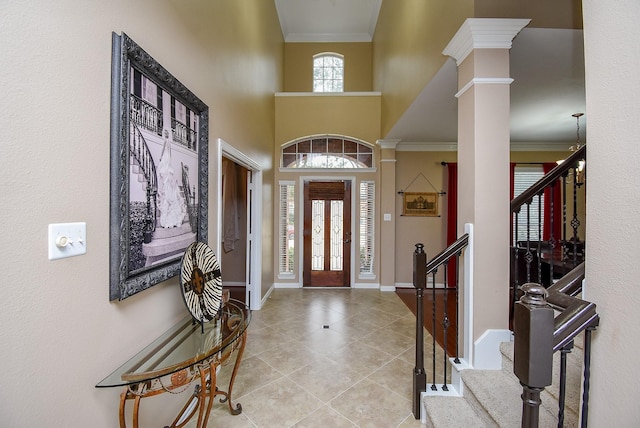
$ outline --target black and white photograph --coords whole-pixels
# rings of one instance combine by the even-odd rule
[[[111,271],[110,300],[123,299],[177,274],[180,261],[186,247],[194,241],[206,241],[206,204],[202,203],[206,194],[207,172],[208,107],[194,95],[132,40],[124,34],[120,36],[113,34],[111,173]]]

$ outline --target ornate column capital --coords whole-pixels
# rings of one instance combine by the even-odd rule
[[[377,144],[382,148],[380,149],[390,149],[395,150],[398,144],[402,140],[398,139],[379,139],[381,140],[377,140]]]
[[[530,19],[487,18],[468,18],[462,25],[443,51],[444,55],[450,56],[455,59],[458,67],[467,56],[475,49],[494,49],[498,48],[511,49],[513,39],[525,26],[529,24]]]

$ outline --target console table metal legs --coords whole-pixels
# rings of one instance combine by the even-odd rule
[[[238,403],[235,407],[232,403],[232,390],[246,344],[247,334],[246,329],[234,344],[232,348],[223,351],[209,360],[185,370],[173,374],[169,385],[164,385],[162,379],[156,379],[136,384],[125,386],[120,396],[119,417],[120,428],[126,428],[126,419],[125,408],[128,400],[133,400],[133,409],[132,422],[133,428],[139,428],[139,415],[140,403],[142,399],[167,392],[176,394],[183,391],[176,391],[187,386],[198,379],[200,383],[196,385],[192,394],[178,415],[169,427],[174,428],[181,428],[190,421],[197,411],[198,415],[197,428],[206,428],[215,396],[221,395],[220,403],[228,403],[230,414],[237,415],[242,412],[242,406]],[[217,369],[229,359],[236,350],[237,354],[228,387],[228,391],[222,391],[217,386]]]
[[[220,401],[221,403],[228,402],[229,407],[231,415],[239,415],[242,411],[242,407],[240,403],[239,403],[234,407],[231,400],[232,394],[232,390],[238,370],[245,349],[247,334],[246,329],[237,342],[238,352],[230,380],[227,392],[221,391],[216,387],[216,395],[220,394],[224,396]]]

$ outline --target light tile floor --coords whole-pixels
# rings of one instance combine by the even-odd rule
[[[415,317],[394,292],[356,289],[278,289],[273,291],[261,310],[253,312],[245,352],[233,390],[233,402],[242,404],[242,414],[230,416],[227,405],[215,402],[208,427],[257,427],[261,428],[298,427],[421,427],[420,422],[413,417],[411,392],[415,353]],[[227,385],[231,370],[230,366],[224,366],[219,376],[219,385]],[[430,337],[425,332],[425,342],[430,343]]]

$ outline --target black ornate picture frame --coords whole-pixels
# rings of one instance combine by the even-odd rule
[[[110,300],[122,300],[179,274],[181,260],[185,248],[193,241],[207,242],[208,187],[208,107],[128,36],[112,34],[110,211]]]

